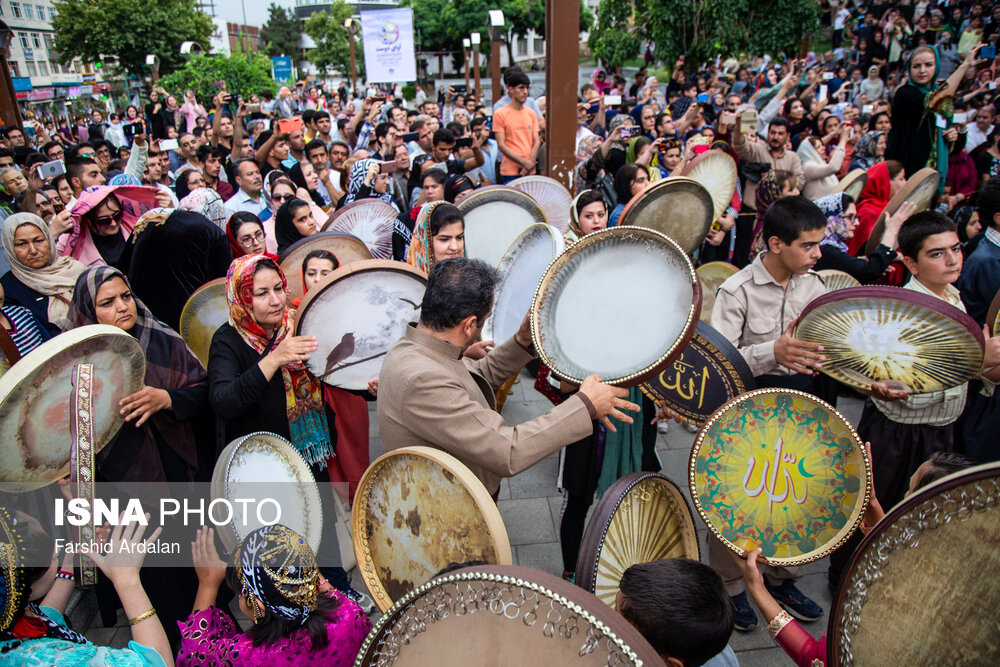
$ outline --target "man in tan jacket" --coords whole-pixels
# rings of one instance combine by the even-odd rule
[[[480,337],[482,326],[492,308],[496,271],[481,261],[456,258],[437,263],[432,268],[421,307],[421,317],[388,352],[379,376],[378,415],[380,432],[387,450],[416,445],[431,446],[447,451],[468,466],[495,498],[502,478],[516,474],[563,447],[590,435],[593,420],[598,419],[614,431],[609,415],[627,424],[633,421],[620,410],[638,411],[640,407],[626,400],[627,390],[606,385],[594,374],[585,379],[576,395],[538,418],[516,426],[508,426],[496,410],[495,389],[535,356],[526,317],[520,331],[476,362],[462,357],[466,349]]]

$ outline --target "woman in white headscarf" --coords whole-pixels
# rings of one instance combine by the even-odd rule
[[[809,135],[805,137],[800,144],[797,153],[800,157],[806,181],[802,189],[802,195],[810,199],[814,200],[832,193],[839,182],[837,174],[843,165],[845,157],[847,141],[849,137],[849,126],[842,125],[838,144],[828,158],[823,157],[825,150],[821,138]]]

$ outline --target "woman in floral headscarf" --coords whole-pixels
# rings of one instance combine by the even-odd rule
[[[855,257],[848,252],[848,241],[852,237],[857,226],[857,209],[853,200],[848,194],[835,193],[813,201],[826,216],[828,221],[824,238],[820,243],[821,257],[814,268],[818,270],[838,270],[847,273],[863,284],[870,284],[883,275],[896,256],[895,250],[898,228],[903,221],[894,217],[887,228],[878,247],[867,258]]]
[[[199,577],[199,587],[194,608],[186,623],[180,624],[182,638],[176,664],[181,667],[224,664],[234,666],[323,664],[335,667],[350,667],[372,625],[360,607],[325,581],[317,566],[315,554],[301,536],[280,523],[255,530],[246,537],[233,554],[231,569],[220,559],[215,548],[212,529],[201,528],[192,547],[192,558]],[[239,608],[254,624],[242,634],[228,613],[215,606],[219,589],[226,580],[238,597]]]
[[[224,203],[219,193],[209,187],[202,187],[194,190],[180,200],[178,210],[195,212],[200,214],[225,231],[229,215],[225,208]]]
[[[348,185],[348,193],[343,200],[345,205],[360,199],[371,198],[379,199],[388,203],[398,210],[388,189],[390,179],[388,174],[380,173],[379,161],[372,159],[360,159],[351,168]]]
[[[850,169],[861,169],[868,170],[876,164],[884,160],[886,144],[886,133],[878,131],[870,131],[863,135],[857,142],[854,148]]]
[[[458,208],[444,201],[439,201],[423,205],[418,213],[406,258],[408,264],[428,274],[435,262],[455,257],[465,256],[464,233],[464,217]]]

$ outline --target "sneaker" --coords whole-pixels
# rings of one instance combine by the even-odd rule
[[[693,424],[687,423],[685,423],[684,426],[686,430],[690,433],[695,434],[699,432],[699,427]]]
[[[344,595],[356,603],[362,609],[365,614],[369,616],[380,611],[368,594],[362,593],[352,587],[347,591],[343,591]]]
[[[661,434],[665,434],[669,432],[669,421],[659,421],[657,424],[657,431]]]
[[[765,579],[765,586],[768,591],[783,608],[794,617],[803,621],[814,621],[820,618],[823,614],[822,608],[812,600],[799,591],[791,580],[785,580],[778,586],[773,585]]]
[[[757,616],[749,601],[745,592],[739,594],[731,597],[732,604],[735,612],[735,621],[734,626],[737,631],[744,632],[750,632],[756,628],[758,621]]]

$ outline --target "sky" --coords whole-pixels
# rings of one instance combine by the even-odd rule
[[[243,23],[243,7],[245,3],[247,24],[260,27],[268,20],[268,7],[272,1],[279,5],[289,8],[294,7],[294,0],[241,0],[226,0],[215,0],[216,17],[235,23]]]

